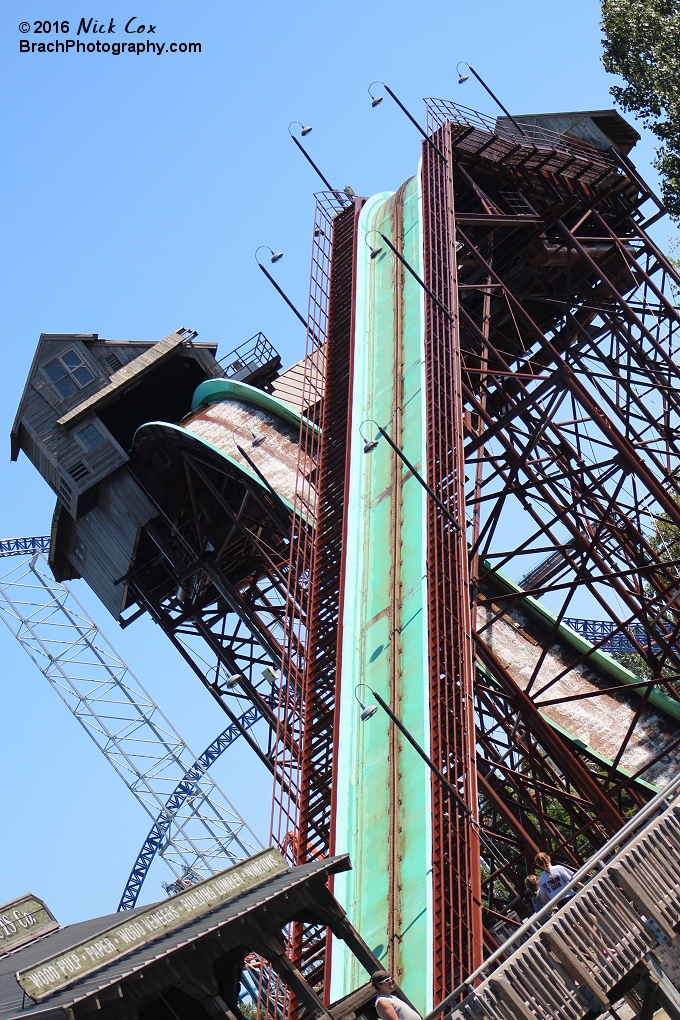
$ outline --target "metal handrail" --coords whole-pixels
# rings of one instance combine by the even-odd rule
[[[592,877],[589,873],[596,869],[601,872],[606,867],[605,860],[612,850],[620,848],[633,832],[640,830],[651,817],[662,812],[660,807],[680,790],[680,774],[671,783],[644,806],[579,869],[568,884],[560,890],[560,898],[576,888],[581,882],[585,883]],[[528,919],[496,950],[471,974],[426,1015],[425,1020],[433,1020],[461,995],[468,992],[475,981],[501,957],[509,955],[512,946],[516,943],[524,940],[524,936],[539,927],[543,920],[553,913],[555,905],[551,900]]]
[[[503,139],[512,143],[564,151],[603,165],[615,163],[611,153],[597,148],[585,140],[549,129],[543,125],[522,121],[521,127],[524,134],[520,135],[506,118],[493,117],[449,100],[427,97],[425,102],[429,109],[441,118],[454,120]]]

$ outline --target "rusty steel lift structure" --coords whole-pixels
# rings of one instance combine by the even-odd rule
[[[420,467],[435,493],[467,528],[467,548],[433,500],[429,502],[427,543],[430,598],[431,753],[436,765],[467,798],[479,793],[479,822],[455,809],[445,789],[433,779],[434,999],[440,999],[513,929],[507,915],[522,902],[523,878],[540,848],[578,866],[650,797],[654,781],[664,785],[677,763],[679,705],[677,564],[652,537],[660,521],[680,527],[678,457],[678,273],[646,231],[663,212],[627,157],[635,132],[612,111],[595,118],[607,141],[604,146],[552,129],[537,118],[518,118],[525,131],[448,102],[427,100],[429,142],[424,142],[421,179],[424,214],[425,373],[428,462]],[[357,224],[363,199],[342,210],[328,193],[318,199],[309,312],[308,404],[321,428],[316,532],[300,526],[291,545],[290,589],[301,594],[289,606],[285,658],[297,697],[281,699],[279,734],[294,733],[297,757],[279,740],[286,783],[274,834],[282,845],[291,832],[296,862],[309,860],[333,847],[334,734],[343,561],[347,541],[342,510],[347,507],[354,296],[357,260],[381,241],[360,236]],[[627,641],[649,670],[649,679],[601,670],[601,647],[614,633]],[[563,622],[584,599],[614,624],[594,644],[578,640]],[[574,708],[622,714],[626,722],[603,741],[582,739]],[[321,980],[323,954],[314,932],[297,931],[297,958]],[[526,592],[502,573],[521,577],[538,556],[553,558],[553,569]],[[524,664],[505,654],[503,628],[533,653]],[[403,239],[382,237],[395,254],[395,272],[418,273],[401,255]],[[474,698],[474,731],[465,701]],[[548,595],[552,612],[534,606]],[[486,838],[480,862],[478,831]]]
[[[366,232],[367,199],[340,200],[335,192],[318,195],[315,217],[306,359],[297,369],[299,438],[294,493],[284,494],[260,463],[259,433],[227,458],[189,435],[194,418],[169,427],[141,420],[123,468],[147,500],[127,572],[114,580],[126,587],[121,623],[148,611],[234,721],[230,696],[248,697],[271,728],[266,747],[243,734],[274,778],[273,840],[296,865],[339,852],[338,792],[351,672],[343,607],[352,541],[348,513],[360,446],[375,447],[354,413],[359,278],[381,271],[394,289],[395,322],[417,292],[422,314],[422,456],[391,469],[394,491],[422,478],[436,498],[423,497],[425,728],[420,739],[449,788],[433,775],[426,805],[431,824],[428,924],[431,987],[420,1008],[439,1001],[493,952],[526,912],[522,886],[538,849],[576,866],[584,862],[671,778],[680,760],[680,619],[677,562],[658,536],[680,525],[680,387],[678,273],[647,232],[663,211],[627,156],[637,135],[615,111],[494,120],[452,103],[429,99],[420,173],[396,195],[379,231]],[[387,965],[400,977],[405,966],[399,899],[398,810],[403,781],[400,737],[390,730],[387,756],[392,763],[384,810],[390,814]],[[329,996],[327,932],[301,920],[293,928],[293,957],[308,981]],[[647,672],[636,676],[601,650],[616,634],[629,643]],[[584,615],[606,617],[604,636],[590,644],[564,621]],[[400,204],[415,197],[421,256],[411,254]],[[400,452],[406,441],[399,398],[392,416],[379,421]],[[170,356],[194,357],[193,334],[180,331],[164,341]],[[386,697],[401,718],[402,696],[396,678]],[[78,542],[64,554],[78,571]],[[59,522],[50,561],[59,564]],[[210,364],[204,375],[218,381],[223,372]],[[404,630],[392,616],[390,641]],[[113,401],[115,377],[101,398]],[[67,427],[78,408],[58,419]],[[513,579],[535,576],[526,589]]]

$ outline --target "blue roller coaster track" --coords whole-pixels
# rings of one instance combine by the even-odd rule
[[[217,759],[242,733],[233,722],[211,743],[188,771],[167,800],[163,810],[159,813],[135,861],[117,909],[122,911],[134,908],[154,857],[162,845],[173,818],[188,798],[196,794],[197,790],[195,783],[212,765]],[[250,707],[238,720],[244,729],[249,729],[262,718],[260,714],[254,707]]]

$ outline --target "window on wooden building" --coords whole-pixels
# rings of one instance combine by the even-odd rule
[[[71,348],[45,366],[43,370],[46,374],[62,398],[66,399],[93,380],[94,376],[75,349]]]
[[[76,437],[87,450],[92,450],[105,440],[94,424],[90,424],[76,433]]]

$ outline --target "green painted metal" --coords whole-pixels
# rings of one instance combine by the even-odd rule
[[[231,400],[242,401],[259,407],[298,427],[303,417],[285,403],[272,395],[258,388],[237,380],[219,379],[211,379],[203,382],[196,389],[192,398],[191,411],[197,411],[220,401]],[[319,427],[307,419],[305,419],[308,428],[317,433],[321,432]]]
[[[386,248],[372,260],[369,248],[381,245],[376,229],[402,245],[407,261],[422,270],[422,234],[418,175],[394,195],[380,194],[366,202],[359,221],[347,552],[344,594],[337,781],[336,853],[350,852],[354,870],[336,877],[335,891],[354,925],[395,976],[412,1002],[425,1013],[432,1006],[431,799],[429,771],[380,711],[362,724],[354,687],[362,682],[381,693],[421,745],[429,746],[429,686],[427,668],[425,537],[426,494],[383,440],[369,455],[363,453],[363,439],[376,437],[375,425],[363,424],[369,418],[386,428],[418,470],[424,461],[422,379],[424,319],[422,290]],[[331,999],[345,994],[365,979],[355,960],[336,943],[333,951]]]

